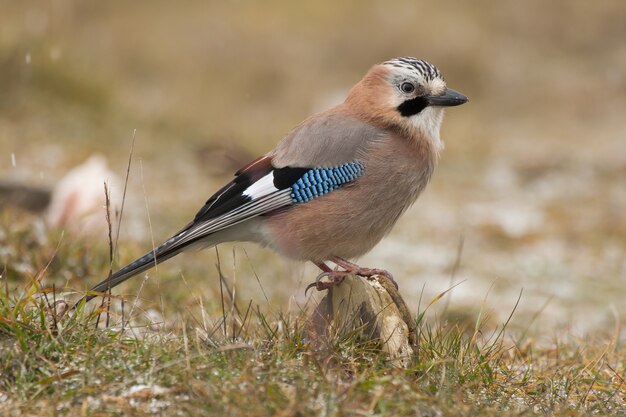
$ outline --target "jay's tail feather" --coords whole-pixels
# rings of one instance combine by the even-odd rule
[[[186,229],[175,235],[148,253],[120,269],[90,289],[85,297],[81,298],[75,305],[79,305],[83,300],[87,302],[101,294],[94,293],[102,293],[147,270],[171,258],[185,250],[200,243],[204,247],[208,247],[213,246],[219,243],[219,239],[206,239],[211,236],[202,236],[202,239],[188,240],[183,239],[189,229]]]

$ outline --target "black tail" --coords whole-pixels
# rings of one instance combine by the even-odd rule
[[[188,247],[192,242],[179,244],[180,237],[184,234],[184,231],[177,234],[153,250],[117,271],[110,276],[93,287],[89,290],[87,295],[79,300],[74,307],[75,307],[83,301],[87,302],[99,295],[88,293],[95,292],[101,293],[113,288],[134,276],[149,269],[178,254]]]

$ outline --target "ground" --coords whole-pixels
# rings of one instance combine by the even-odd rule
[[[0,257],[3,267],[0,312],[0,408],[16,414],[167,414],[316,415],[534,415],[624,415],[625,363],[623,324],[626,314],[626,154],[624,150],[626,99],[626,6],[619,0],[598,3],[492,2],[303,2],[112,2],[92,4],[69,0],[64,2],[3,4],[0,21],[0,185],[52,188],[67,172],[97,152],[105,156],[111,168],[123,181],[134,136],[126,205],[113,267],[122,266],[186,224],[208,197],[242,165],[267,150],[300,120],[337,102],[373,63],[408,54],[426,59],[440,68],[449,85],[470,97],[470,103],[447,111],[441,135],[447,146],[429,188],[381,244],[358,262],[392,271],[421,328],[421,347],[412,370],[393,370],[373,347],[347,335],[337,335],[325,353],[312,348],[302,333],[302,310],[312,302],[302,290],[316,275],[315,268],[290,262],[264,249],[244,244],[219,247],[219,264],[229,287],[236,289],[236,310],[230,311],[231,298],[221,291],[216,250],[181,256],[114,292],[125,297],[124,315],[119,299],[113,303],[109,330],[96,327],[91,305],[72,320],[55,323],[37,289],[56,287],[54,298],[71,298],[109,273],[109,247],[106,229],[90,234],[50,228],[41,213],[3,204],[0,221]],[[432,299],[459,282],[457,286],[422,313]]]

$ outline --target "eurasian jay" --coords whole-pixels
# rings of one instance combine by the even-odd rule
[[[328,288],[350,273],[367,277],[380,273],[390,276],[386,271],[361,267],[346,260],[361,256],[370,250],[387,234],[403,212],[415,201],[430,179],[443,146],[440,136],[440,127],[445,107],[460,105],[468,101],[464,95],[447,87],[439,69],[425,61],[410,57],[401,57],[375,65],[351,90],[345,102],[305,120],[285,136],[273,150],[237,171],[233,180],[211,196],[188,225],[150,252],[116,272],[90,290],[87,301],[95,297],[94,292],[103,292],[189,248],[204,248],[231,241],[252,241],[271,248],[287,257],[314,262],[329,280],[313,283],[319,290]],[[326,265],[329,260],[344,270],[334,270]]]

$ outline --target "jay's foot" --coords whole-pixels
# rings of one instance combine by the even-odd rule
[[[325,263],[315,263],[323,272],[319,275],[317,277],[315,281],[307,286],[305,290],[305,295],[308,291],[308,290],[314,287],[319,291],[327,290],[342,282],[347,275],[354,274],[365,278],[370,279],[374,276],[379,275],[384,276],[390,280],[398,290],[398,286],[393,277],[392,274],[385,270],[381,269],[360,267],[360,266],[339,257],[334,257],[330,260],[345,270],[341,271],[337,271],[330,269]],[[327,276],[328,281],[323,281],[321,280]]]
[[[348,261],[342,258],[336,256],[330,259],[339,266],[343,268],[346,272],[360,276],[369,279],[376,275],[384,276],[390,280],[394,285],[398,289],[399,288],[391,273],[385,270],[381,269],[360,267],[360,266],[354,263]]]

